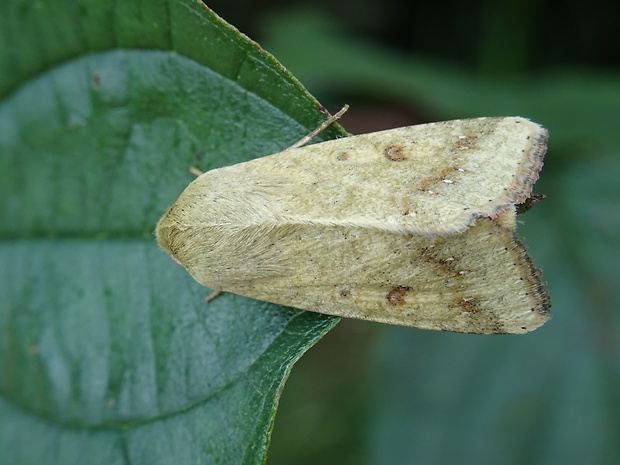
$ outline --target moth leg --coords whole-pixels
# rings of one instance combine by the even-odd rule
[[[215,291],[205,298],[206,303],[210,303],[222,294],[222,291]]]
[[[294,149],[301,147],[305,145],[313,138],[319,134],[324,130],[330,125],[337,120],[348,110],[349,106],[345,104],[342,109],[335,114],[331,116],[315,129],[297,142],[284,150],[286,151]]]
[[[194,174],[197,177],[202,176],[200,175],[204,174],[202,171],[197,168],[193,166],[192,165],[189,169],[190,173]]]
[[[545,199],[547,197],[543,194],[533,194],[522,203],[517,205],[517,215],[521,215],[526,212],[530,210],[534,205],[540,201]]]

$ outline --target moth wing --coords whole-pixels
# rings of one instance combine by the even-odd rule
[[[463,230],[480,216],[496,216],[514,204],[522,203],[530,196],[532,187],[538,176],[546,146],[547,133],[544,128],[523,118],[504,117],[461,120],[419,125],[338,139],[279,153],[227,168],[243,179],[257,179],[281,188],[270,213],[292,222],[353,224],[386,230],[422,234],[444,234]]]
[[[280,272],[258,279],[228,283],[228,291],[275,303],[322,313],[421,328],[485,334],[496,333],[523,333],[535,329],[549,319],[549,298],[540,280],[540,273],[532,264],[523,246],[515,240],[512,230],[505,228],[505,221],[482,219],[464,233],[445,237],[429,237],[354,229],[328,228],[319,233],[308,227],[298,228],[286,235],[282,247],[286,248],[288,259],[280,263]],[[313,248],[307,249],[308,242],[313,243]]]

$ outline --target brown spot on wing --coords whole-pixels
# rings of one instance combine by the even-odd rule
[[[392,145],[384,148],[384,155],[388,160],[397,162],[401,162],[407,160],[407,158],[403,152],[403,147],[399,145]]]
[[[460,262],[462,257],[456,254],[452,254],[445,256],[442,247],[445,243],[447,239],[439,239],[441,240],[436,240],[430,245],[421,250],[420,257],[423,261],[433,266],[435,269],[438,275],[450,276],[453,280],[462,278],[471,271],[463,268]]]
[[[459,168],[456,166],[449,166],[444,168],[438,173],[432,177],[426,178],[421,180],[419,189],[423,192],[428,192],[431,188],[432,185],[442,182],[446,179],[449,178],[452,173],[459,171]],[[460,171],[463,171],[462,168]],[[452,181],[449,182],[452,183]]]
[[[453,145],[453,149],[458,151],[467,150],[479,150],[479,148],[474,145],[477,139],[477,135],[469,134],[467,135],[463,135],[459,136],[457,141]]]
[[[413,288],[406,286],[395,286],[390,289],[386,295],[386,298],[389,304],[395,306],[401,306],[406,304],[405,298],[406,294]]]
[[[338,161],[348,161],[349,159],[349,154],[345,152],[336,157]]]
[[[452,146],[456,150],[479,150],[479,148],[475,146],[474,146],[472,142],[458,142]]]
[[[480,303],[477,298],[473,297],[466,298],[458,298],[457,303],[461,308],[462,312],[472,314],[478,313],[481,309],[480,308]]]

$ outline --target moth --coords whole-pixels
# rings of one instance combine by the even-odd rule
[[[521,117],[488,117],[418,125],[343,138],[295,148],[262,158],[206,172],[193,180],[156,226],[157,243],[201,284],[215,290],[231,292],[256,299],[320,313],[427,329],[483,334],[527,333],[549,320],[550,301],[540,274],[516,234],[517,207],[529,199],[543,162],[548,134],[544,128]]]

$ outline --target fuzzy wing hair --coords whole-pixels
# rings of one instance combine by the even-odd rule
[[[514,237],[514,231],[506,227],[508,220],[482,218],[463,233],[449,236],[430,237],[364,229],[350,229],[339,227],[327,227],[320,231],[307,225],[291,228],[274,243],[272,263],[264,255],[258,263],[275,265],[276,273],[267,272],[257,278],[216,283],[224,290],[266,301],[327,314],[422,328],[487,334],[494,333],[523,333],[533,330],[549,319],[549,299],[540,279],[540,272],[535,268],[522,245]],[[231,275],[252,276],[253,263],[246,262]]]

